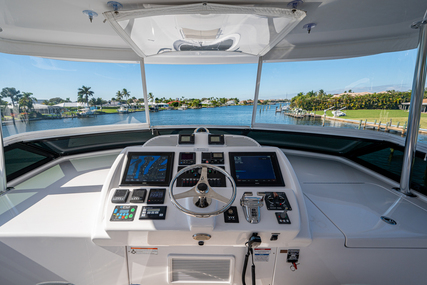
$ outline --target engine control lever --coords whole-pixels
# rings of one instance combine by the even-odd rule
[[[249,223],[256,224],[260,222],[261,216],[260,208],[264,205],[264,197],[263,193],[257,193],[263,195],[260,197],[252,197],[253,193],[251,192],[245,192],[242,197],[240,201],[240,203],[243,209],[244,214],[246,219]]]

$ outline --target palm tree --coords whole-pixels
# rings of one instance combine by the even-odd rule
[[[93,96],[94,92],[90,90],[92,88],[90,87],[82,86],[82,88],[79,88],[78,91],[78,95],[81,95],[82,100],[84,97],[84,101],[82,101],[86,103],[87,106],[89,99],[88,101],[89,96]]]
[[[151,92],[148,94],[148,98],[150,102],[151,101],[152,102],[154,98],[153,94]]]
[[[34,97],[30,97],[34,94],[30,92],[23,92],[18,102],[20,108],[25,108],[27,115],[27,119],[29,123],[29,111],[34,108],[34,102],[38,100]]]
[[[23,92],[22,95],[19,100],[18,103],[21,107],[25,107],[27,111],[33,109],[34,105],[34,101],[35,102],[38,100],[34,97],[30,97],[34,94],[30,92]]]
[[[117,90],[116,97],[117,100],[120,104],[123,98],[123,95],[121,91],[119,90],[118,92]]]
[[[129,97],[130,97],[130,91],[126,91],[128,90],[125,88],[123,88],[122,94],[125,99]]]
[[[96,106],[97,104],[97,99],[93,98],[91,98],[91,101],[90,99],[89,103],[91,106]]]
[[[77,102],[85,103],[84,102],[84,98],[83,94],[78,93]],[[46,100],[45,102],[47,102]]]

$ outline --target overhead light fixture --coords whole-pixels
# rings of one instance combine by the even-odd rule
[[[306,15],[305,11],[279,8],[223,5],[217,4],[200,3],[187,5],[122,11],[118,13],[113,11],[105,12],[104,15],[116,31],[132,48],[139,56],[144,57],[155,56],[164,53],[192,52],[200,56],[207,55],[211,52],[217,52],[238,53],[256,56],[263,56],[285,37]]]
[[[95,11],[89,10],[84,10],[83,13],[84,14],[88,16],[91,23],[92,23],[94,17],[97,17],[98,15]]]
[[[287,6],[293,9],[297,9],[299,4],[303,4],[303,0],[294,0],[287,4]]]
[[[307,23],[309,24],[305,24],[303,27],[304,30],[305,28],[308,32],[310,35],[310,33],[312,29],[312,28],[316,27],[316,24],[314,23]]]
[[[121,3],[114,1],[111,1],[107,2],[107,4],[110,8],[114,9],[112,10],[116,12],[124,7],[123,6]]]

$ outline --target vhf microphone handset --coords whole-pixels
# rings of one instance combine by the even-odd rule
[[[247,266],[248,265],[249,255],[252,255],[252,262],[251,271],[252,281],[252,285],[255,285],[256,280],[254,259],[253,248],[259,247],[258,246],[262,243],[261,239],[258,235],[258,233],[253,233],[251,237],[249,239],[245,244],[247,247],[247,252],[245,256],[244,267],[243,265],[242,276],[242,285],[246,285],[245,278]]]

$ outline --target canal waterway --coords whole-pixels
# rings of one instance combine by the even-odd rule
[[[168,125],[222,125],[245,126],[250,126],[253,106],[229,106],[227,107],[178,110],[167,110],[150,113],[151,126]],[[9,123],[3,126],[3,136],[6,137],[19,133],[53,129],[71,128],[93,126],[117,124],[146,123],[145,112],[135,112],[126,114],[111,114],[97,115],[96,117],[80,118],[74,118],[52,119],[26,122],[16,121],[15,125]],[[256,123],[281,124],[307,125],[322,126],[322,119],[311,118],[297,119],[275,111],[277,105],[269,105],[265,106],[259,106],[256,115]],[[326,120],[325,127],[335,127],[357,129],[359,125]],[[427,142],[427,136],[420,135],[418,140]]]

